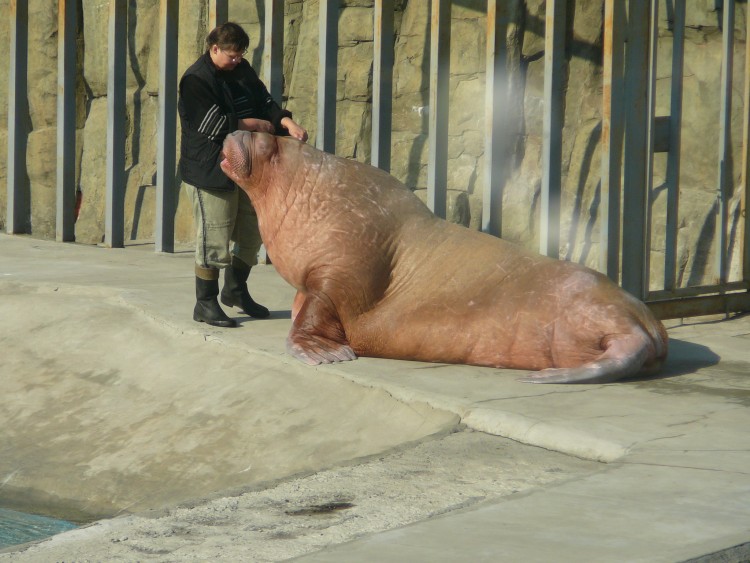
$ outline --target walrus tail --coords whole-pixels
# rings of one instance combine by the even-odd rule
[[[666,331],[656,329],[655,335],[648,335],[641,330],[611,339],[607,344],[604,353],[595,360],[577,367],[563,368],[550,368],[531,373],[517,380],[521,382],[545,384],[549,383],[564,384],[586,383],[591,384],[607,383],[638,375],[649,375],[658,371],[666,355]]]

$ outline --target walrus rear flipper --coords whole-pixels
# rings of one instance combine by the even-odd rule
[[[568,368],[550,368],[535,372],[517,380],[521,382],[534,383],[556,383],[560,384],[577,383],[587,383],[591,384],[608,383],[639,374],[647,363],[653,363],[653,344],[644,333],[635,333],[612,339],[609,343],[607,349],[598,359],[580,366]],[[649,366],[648,372],[658,367]]]
[[[613,382],[634,374],[629,365],[619,360],[608,359],[585,364],[575,368],[550,368],[529,374],[516,380],[520,382],[543,384],[552,383],[563,384],[588,383],[593,384]]]

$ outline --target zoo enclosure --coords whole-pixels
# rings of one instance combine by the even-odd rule
[[[729,281],[728,213],[731,181],[727,173],[733,81],[732,70],[736,0],[721,1],[723,45],[716,202],[716,230],[712,285],[678,287],[676,273],[684,42],[686,5],[684,0],[604,0],[604,31],[600,237],[599,269],[645,302],[662,318],[750,310],[750,230],[747,217],[750,120],[750,68],[745,72],[742,148],[742,200],[739,207],[741,280]],[[564,108],[567,0],[546,0],[543,142],[543,175],[541,191],[540,253],[559,258],[562,185],[562,139]],[[506,22],[500,16],[501,0],[486,1],[485,180],[483,188],[482,231],[502,236],[502,197],[506,174],[504,129],[508,104]],[[173,252],[175,203],[178,0],[160,0],[160,66],[155,245],[158,252]],[[30,232],[30,189],[26,172],[27,112],[28,4],[24,1],[10,0],[10,86],[8,102],[7,232]],[[124,247],[125,97],[127,0],[109,0],[107,169],[104,243],[110,247]],[[75,205],[75,105],[77,0],[58,0],[58,60],[56,240],[74,241]],[[439,216],[446,216],[451,5],[462,0],[430,0],[428,206]],[[394,4],[393,0],[375,0],[372,90],[372,165],[390,170]],[[329,152],[335,152],[336,92],[339,0],[319,0],[319,56],[316,147]],[[650,279],[654,154],[667,153],[666,193],[667,207],[663,280]],[[265,0],[264,79],[275,99],[282,95],[283,0]],[[670,115],[655,116],[655,91],[658,18],[660,9],[665,9],[673,32]],[[213,0],[210,4],[210,25],[228,19],[228,0]],[[746,38],[746,65],[750,59],[750,38]]]

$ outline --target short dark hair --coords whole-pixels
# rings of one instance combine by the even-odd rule
[[[206,47],[209,48],[215,44],[222,50],[232,50],[238,52],[243,52],[249,47],[249,37],[241,26],[233,22],[226,22],[214,28],[208,35],[206,41]]]

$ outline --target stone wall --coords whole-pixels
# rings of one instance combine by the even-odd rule
[[[720,70],[722,34],[712,0],[688,0],[688,16],[678,261],[681,284],[710,283],[715,221]],[[560,256],[596,267],[598,259],[601,93],[602,0],[571,0],[564,132],[563,139],[564,193]],[[501,4],[508,26],[511,102],[508,112],[509,177],[504,192],[504,237],[536,249],[538,245],[541,174],[545,0],[513,0]],[[452,19],[448,182],[450,219],[476,229],[481,221],[484,143],[485,0],[453,0]],[[128,20],[126,240],[147,240],[153,238],[158,104],[158,0],[130,0]],[[103,240],[106,148],[107,36],[108,0],[81,0],[82,31],[79,42],[77,168],[83,203],[75,231],[78,242],[97,243]],[[424,198],[426,183],[429,45],[429,1],[396,0],[392,173]],[[53,239],[55,228],[55,153],[57,2],[30,0],[29,101],[32,128],[28,146],[33,236]],[[369,161],[372,51],[372,0],[344,0],[340,14],[336,153],[363,161]],[[315,138],[316,121],[318,0],[289,0],[285,1],[284,103]],[[744,71],[745,4],[738,4],[735,49],[735,96],[732,117],[732,202],[730,210],[732,276],[739,276],[739,203]],[[202,52],[208,11],[207,0],[180,0],[179,74]],[[229,18],[244,25],[251,36],[250,62],[261,72],[263,2],[230,2]],[[652,269],[657,286],[662,269],[666,193],[658,188],[664,180],[665,158],[659,154],[655,166],[655,210]],[[668,115],[671,35],[664,20],[660,24],[657,114]],[[8,50],[0,49],[0,141],[6,147]],[[192,218],[181,191],[176,221],[176,240],[189,243],[193,236]],[[6,192],[0,189],[0,228],[5,226]],[[8,20],[0,18],[0,39],[8,41]],[[5,186],[6,159],[0,160],[0,185]],[[0,0],[0,11],[7,13],[9,0]]]

